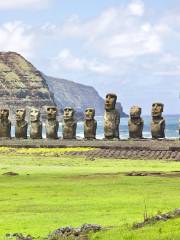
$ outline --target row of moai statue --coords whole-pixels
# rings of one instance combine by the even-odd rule
[[[117,98],[116,94],[107,94],[106,97],[105,105],[104,126],[104,131],[105,139],[119,139],[119,132],[120,116],[119,112],[115,109]],[[162,116],[164,105],[161,103],[153,103],[152,105],[152,109],[151,116],[152,114],[151,129],[151,134],[153,139],[156,139],[165,138],[165,120]],[[141,116],[142,109],[138,106],[133,106],[130,110],[130,117],[128,122],[129,136],[130,139],[142,139],[143,137],[143,132],[144,122]]]
[[[116,107],[117,96],[112,93],[106,95],[105,103],[104,126],[104,138],[107,140],[114,140],[119,139],[119,134],[120,114]],[[165,121],[162,116],[163,108],[163,104],[159,103],[154,103],[152,106],[152,117],[151,128],[152,138],[156,139],[165,137]],[[144,123],[141,117],[141,108],[137,106],[133,106],[130,111],[130,118],[128,122],[129,134],[129,138],[135,139],[139,139],[143,138],[143,129]],[[77,123],[74,117],[74,109],[70,107],[65,107],[63,115],[63,120],[62,129],[63,139],[76,139],[76,133]],[[45,127],[46,125],[46,138],[51,139],[58,139],[58,133],[59,123],[57,120],[57,108],[53,106],[54,107],[47,107],[46,111],[47,117]],[[96,139],[97,120],[96,122],[95,118],[95,109],[91,108],[86,108],[84,116],[84,138],[88,140]],[[40,119],[40,112],[38,109],[32,108],[30,112],[30,139],[42,139],[42,123]],[[16,112],[16,116],[15,137],[18,139],[27,139],[28,122],[25,120],[26,114],[26,109],[18,109]],[[0,109],[0,138],[11,138],[11,123],[9,119],[9,109]]]

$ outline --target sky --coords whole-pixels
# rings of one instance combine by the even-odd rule
[[[131,106],[135,105],[139,105],[142,109],[143,114],[150,114],[151,110],[151,106],[153,102],[162,102],[165,106],[164,110],[165,114],[179,114],[180,108],[180,9],[179,0],[92,0],[90,1],[78,0],[0,0],[0,51],[15,51],[19,53],[29,60],[38,69],[47,75],[70,80],[95,87],[103,98],[107,92],[113,92],[118,95],[118,99],[123,105],[124,111],[128,113]]]

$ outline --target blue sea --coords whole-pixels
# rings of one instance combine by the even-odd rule
[[[166,117],[165,115],[166,125],[166,138],[173,139],[173,138],[177,138],[179,137],[178,124],[179,116],[177,115],[167,115]],[[128,137],[128,118],[121,118],[120,127],[120,138],[123,139],[127,139]],[[149,116],[144,116],[142,117],[144,120],[144,125],[143,136],[146,138],[151,138],[150,127],[151,117]],[[103,116],[98,116],[96,117],[97,123],[97,139],[101,139],[104,137],[103,130],[104,126],[103,125]],[[83,138],[83,122],[78,122],[77,129],[77,138]],[[58,134],[60,138],[62,135],[62,125],[60,122],[59,132]],[[12,127],[12,136],[13,138],[15,134],[14,127]],[[45,138],[45,126],[43,126],[43,138]]]

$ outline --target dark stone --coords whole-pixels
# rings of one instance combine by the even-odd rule
[[[143,119],[141,117],[141,108],[137,106],[133,106],[132,108],[131,106],[130,113],[130,118],[128,122],[129,134],[129,138],[135,139],[138,138],[142,138],[142,134],[144,123]]]
[[[96,139],[96,133],[97,125],[97,121],[94,119],[95,115],[95,109],[93,108],[87,108],[85,111],[84,129],[84,138],[88,140],[91,140]]]
[[[77,123],[74,118],[74,109],[70,107],[66,107],[64,110],[63,119],[63,123],[62,127],[63,131],[63,139],[76,139],[76,133]]]
[[[120,139],[119,138],[119,132],[120,116],[120,112],[115,109],[117,98],[118,97],[114,94],[110,93],[106,95],[105,106],[104,123],[104,135],[106,140]]]
[[[165,138],[165,120],[162,116],[162,114],[164,106],[162,103],[154,103],[152,106],[152,115],[151,130],[152,138],[154,139]]]
[[[16,111],[16,122],[15,133],[15,137],[19,139],[27,139],[27,134],[28,124],[26,120],[25,122],[26,110],[24,109],[19,109],[17,110]]]
[[[57,115],[57,108],[52,106],[51,107],[47,107],[46,112],[47,116],[46,125],[46,138],[51,139],[57,139],[58,137],[58,133],[59,123],[56,119]]]
[[[0,138],[7,138],[7,139],[11,138],[11,123],[8,118],[9,116],[9,110],[7,109],[0,109]]]
[[[30,119],[31,123],[30,130],[30,138],[33,139],[42,139],[42,124],[40,120],[40,111],[38,109],[32,108],[30,112]]]

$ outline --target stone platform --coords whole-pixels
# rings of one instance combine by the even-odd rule
[[[72,148],[81,147],[96,148],[92,150],[83,151],[79,150],[69,152],[69,151],[63,153],[66,155],[72,155],[85,156],[90,159],[97,158],[134,159],[163,159],[180,161],[180,140],[152,140],[148,139],[138,140],[126,140],[114,141],[96,140],[92,141],[78,140],[49,140],[45,139],[39,140],[30,140],[32,139],[22,140],[12,139],[10,140],[0,140],[0,147],[31,148],[66,148],[70,147]]]

